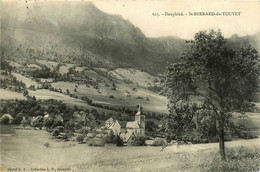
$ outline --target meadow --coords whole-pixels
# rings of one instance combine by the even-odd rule
[[[1,164],[4,172],[8,168],[26,168],[28,172],[33,168],[47,168],[51,169],[64,168],[70,169],[69,171],[81,172],[96,171],[102,172],[111,171],[177,171],[187,171],[191,172],[208,171],[218,171],[222,168],[231,169],[238,169],[224,164],[222,167],[217,167],[219,162],[218,151],[218,143],[189,145],[182,145],[178,147],[175,145],[166,147],[163,151],[161,147],[152,147],[148,146],[142,147],[90,147],[86,144],[78,144],[75,142],[63,142],[55,140],[50,134],[45,131],[41,131],[33,130],[28,127],[24,130],[17,126],[14,133],[0,135],[1,147]],[[255,139],[251,140],[239,140],[230,142],[226,142],[228,157],[230,156],[230,161],[238,165],[238,163],[245,166],[240,171],[244,169],[256,168],[259,164],[260,157],[257,152],[260,148],[260,139]],[[240,156],[233,151],[243,153],[245,150],[244,159],[235,160],[236,156]],[[47,148],[44,146],[47,142],[51,147]]]
[[[23,95],[22,93],[18,93],[16,92],[10,91],[0,88],[0,99],[8,100],[12,100],[16,99],[21,100],[26,100],[26,99]]]

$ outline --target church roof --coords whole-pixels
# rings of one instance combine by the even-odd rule
[[[131,122],[127,122],[126,127],[127,128],[141,128],[137,121],[133,121]]]

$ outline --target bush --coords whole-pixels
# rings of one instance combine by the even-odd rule
[[[65,132],[65,128],[62,126],[57,126],[56,129],[60,132]]]
[[[47,141],[44,145],[44,146],[46,149],[51,147],[50,146],[50,145]]]
[[[58,131],[60,130],[54,129],[52,133],[52,134],[54,137],[58,136],[60,132]]]
[[[221,159],[218,153],[217,154],[208,168],[207,171],[214,172],[220,172],[227,171],[238,172],[257,171],[259,170],[260,160],[260,150],[255,148],[247,148],[242,146],[238,148],[226,149],[226,155],[227,159],[228,160],[224,161],[219,160]]]
[[[78,141],[78,143],[82,143],[84,139],[84,136],[81,134],[80,134],[76,137],[76,141]]]
[[[84,128],[81,128],[79,131],[80,134],[84,134],[84,130],[86,135],[87,133],[88,135],[88,130]]]
[[[87,142],[88,146],[94,146],[94,142],[95,141],[91,140]]]
[[[166,140],[162,138],[155,138],[152,144],[152,146],[166,146],[167,144]]]
[[[116,98],[112,95],[109,95],[109,98]]]
[[[68,140],[69,138],[67,134],[66,134],[62,136],[63,141],[64,140]]]
[[[71,131],[70,131],[64,135],[68,136],[66,137],[69,138],[70,138],[74,136],[74,133]]]
[[[63,126],[63,122],[59,120],[54,120],[53,125],[52,123],[52,128],[58,127],[59,126]]]
[[[113,132],[114,131],[110,131],[110,132],[106,138],[105,142],[108,143],[114,143],[114,140],[115,136]]]
[[[145,140],[146,140],[144,136],[137,136],[134,141],[133,144],[133,146],[145,146],[146,145]]]
[[[113,138],[113,143],[117,145],[118,146],[123,146],[124,145],[123,140],[119,137],[121,136],[117,135]]]
[[[22,120],[23,120],[23,116],[20,112],[19,114],[17,114],[13,121],[13,124],[18,125],[20,125]]]
[[[52,124],[53,126],[54,120],[53,118],[48,118],[44,121],[43,125],[47,128],[51,128]]]
[[[3,117],[5,118],[1,119],[1,124],[6,125],[8,125],[10,121],[11,120],[7,117]]]

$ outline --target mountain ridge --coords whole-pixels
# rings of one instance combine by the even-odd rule
[[[124,19],[119,15],[108,14],[98,9],[93,3],[59,2],[50,2],[43,5],[39,5],[39,1],[31,4],[28,8],[17,7],[16,9],[8,8],[2,11],[2,32],[2,40],[10,46],[25,46],[24,53],[29,48],[33,48],[33,51],[41,51],[37,54],[42,54],[42,51],[50,51],[50,54],[59,54],[57,58],[61,61],[69,60],[73,59],[74,62],[94,65],[98,65],[109,68],[115,68],[126,67],[140,69],[146,72],[154,74],[163,72],[169,63],[177,62],[180,56],[188,47],[184,39],[169,36],[169,37],[150,38],[145,36],[139,28],[135,26],[129,21]],[[237,48],[239,45],[243,45],[253,41],[255,44],[260,45],[256,38],[238,38],[234,37],[234,39],[230,39],[229,43],[231,47]],[[48,57],[51,56],[47,54],[44,56]],[[38,55],[37,58],[43,58]],[[56,55],[52,55],[54,59]]]

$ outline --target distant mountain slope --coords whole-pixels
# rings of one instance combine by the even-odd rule
[[[110,63],[106,62],[104,67],[132,67],[154,73],[160,72],[164,70],[167,61],[171,62],[175,61],[177,57],[177,53],[160,48],[154,39],[149,39],[136,27],[118,15],[110,15],[103,12],[98,9],[91,3],[74,3],[70,2],[63,3],[61,2],[43,3],[40,5],[34,2],[27,10],[24,6],[15,8],[9,8],[2,12],[3,18],[5,25],[2,29],[3,35],[3,41],[18,44],[26,45],[35,49],[47,49],[61,53],[67,49],[73,51],[82,51],[79,55],[77,60],[83,60],[86,51],[99,58],[99,60],[109,61]]]
[[[111,15],[103,12],[96,8],[92,3],[84,2],[39,2],[29,3],[28,10],[23,1],[12,6],[11,3],[2,2],[3,9],[1,18],[2,20],[1,30],[2,34],[2,44],[8,47],[12,46],[15,47],[12,53],[16,53],[13,57],[27,58],[30,57],[40,59],[48,59],[60,62],[79,63],[83,65],[89,65],[110,68],[136,68],[150,73],[155,74],[165,71],[165,67],[170,63],[178,61],[179,56],[187,49],[187,45],[184,40],[176,37],[148,38],[136,27],[128,21],[117,15]],[[246,44],[255,40],[255,36],[247,38],[241,38],[234,36],[229,41],[230,46],[235,47]],[[256,44],[259,45],[259,38]]]
[[[236,34],[232,35],[227,41],[228,46],[229,46],[234,49],[236,49],[242,47],[248,46],[250,44],[255,47],[258,52],[260,52],[260,31],[258,32],[257,33],[253,35],[249,35],[241,37],[240,37]]]

